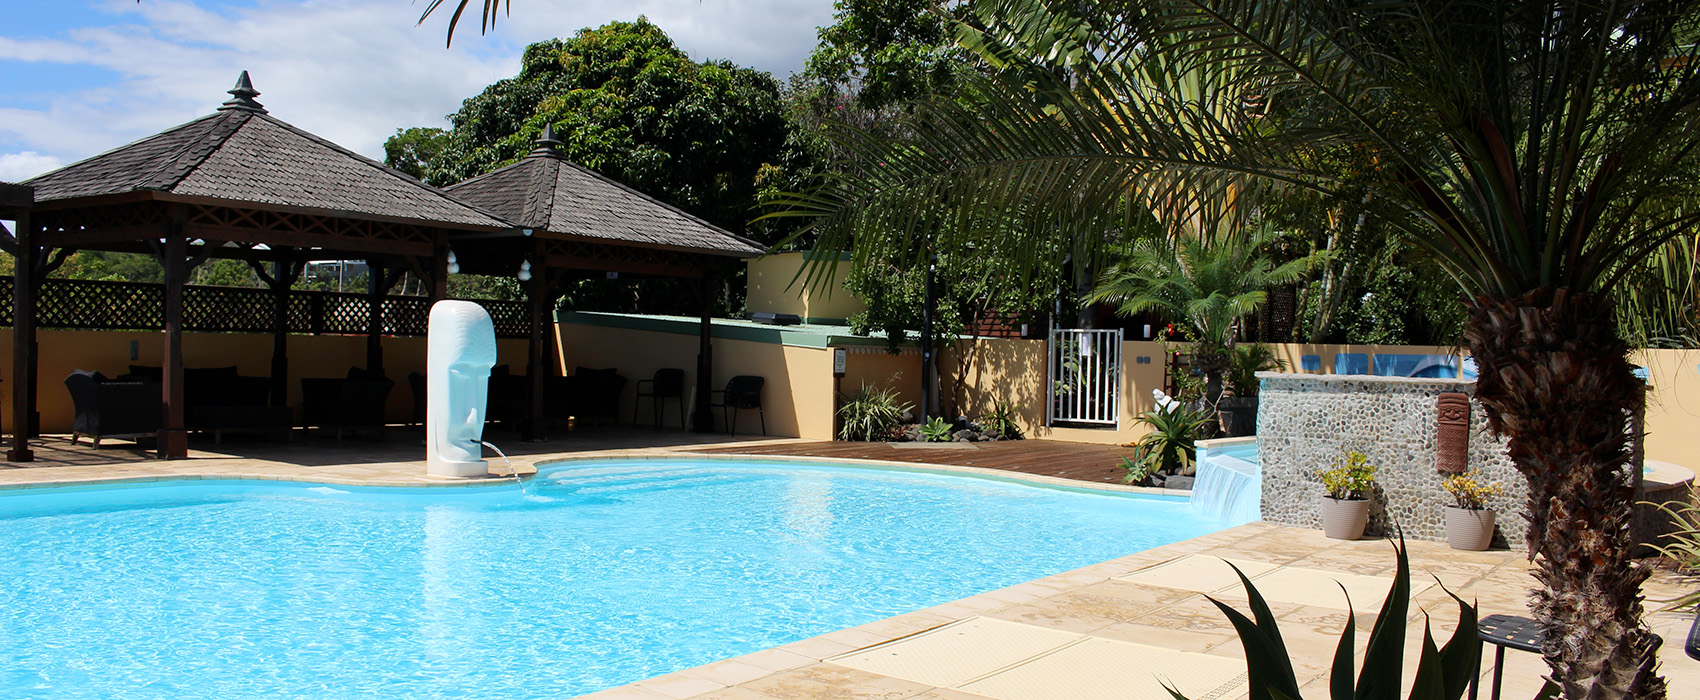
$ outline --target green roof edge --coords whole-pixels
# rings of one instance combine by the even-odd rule
[[[730,319],[712,319],[711,337],[723,339],[821,349],[837,346],[864,346],[885,348],[886,342],[883,338],[856,336],[782,327],[755,327]],[[559,310],[555,314],[556,323],[607,327],[695,336],[700,333],[700,320],[677,317],[645,316],[641,315]],[[913,346],[913,342],[904,341],[903,347]]]

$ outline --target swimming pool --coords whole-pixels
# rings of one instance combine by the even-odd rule
[[[1185,500],[1047,488],[937,473],[759,462],[651,461],[576,462],[543,467],[524,495],[513,485],[470,488],[367,488],[255,481],[200,481],[8,491],[0,495],[0,697],[104,698],[324,697],[495,698],[568,697],[825,633],[1208,533],[1221,525],[1189,514]]]

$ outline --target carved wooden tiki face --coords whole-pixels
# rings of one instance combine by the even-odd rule
[[[1439,395],[1437,402],[1437,470],[1443,473],[1460,473],[1466,471],[1469,442],[1470,414],[1471,410],[1468,395],[1456,392],[1447,392]]]

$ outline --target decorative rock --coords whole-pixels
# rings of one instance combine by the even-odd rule
[[[1167,477],[1162,484],[1163,488],[1176,489],[1183,489],[1188,490],[1192,489],[1194,481],[1194,477],[1176,475]]]

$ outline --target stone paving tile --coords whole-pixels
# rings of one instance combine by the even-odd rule
[[[959,690],[949,689],[933,689],[915,697],[911,700],[988,700],[987,696],[973,694]]]
[[[1212,632],[1203,632],[1156,627],[1137,623],[1120,623],[1093,631],[1092,636],[1139,643],[1192,652],[1204,652],[1225,644],[1238,645],[1238,637],[1229,630],[1219,630]]]
[[[656,692],[679,700],[703,693],[727,687],[728,685],[686,672],[677,672],[652,678],[634,683],[637,687]]]
[[[627,685],[581,696],[579,700],[677,700],[672,696],[649,689],[632,685]]]
[[[739,686],[779,698],[805,698],[823,700],[904,700],[935,689],[924,684],[880,675],[829,663],[822,663],[779,673]]]
[[[735,658],[689,669],[683,673],[702,678],[726,686],[732,686],[770,675],[776,672]]]
[[[1052,598],[1032,603],[1004,608],[988,614],[987,617],[1068,632],[1087,633],[1124,621],[1117,618],[1099,615],[1077,606]]]
[[[691,697],[689,700],[782,700],[771,696],[741,687],[727,687]]]

